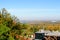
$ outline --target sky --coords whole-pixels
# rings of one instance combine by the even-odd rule
[[[4,8],[8,9],[6,10],[12,14],[10,15],[15,15],[16,16],[21,20],[60,20],[60,0],[0,0],[0,9]]]

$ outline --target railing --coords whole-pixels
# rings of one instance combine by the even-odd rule
[[[47,40],[58,40],[57,36],[45,36],[44,39]]]

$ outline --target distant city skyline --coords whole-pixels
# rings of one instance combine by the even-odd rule
[[[60,0],[3,0],[5,1],[1,0],[0,1],[0,10],[1,8],[5,8],[12,14],[10,15],[15,15],[16,16],[21,20],[60,20]]]

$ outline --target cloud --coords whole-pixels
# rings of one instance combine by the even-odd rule
[[[34,18],[40,19],[38,18],[42,19],[46,20],[44,19],[50,19],[48,20],[52,19],[56,20],[54,19],[59,19],[60,15],[59,12],[60,14],[60,9],[6,9],[13,15],[14,15],[23,20],[23,19],[27,20],[27,19],[31,20],[29,19],[36,19]]]
[[[8,9],[9,12],[33,12],[36,11],[34,12],[45,11],[59,11],[60,9]]]

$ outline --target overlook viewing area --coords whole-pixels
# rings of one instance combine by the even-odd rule
[[[35,40],[60,40],[60,32],[56,31],[46,31],[42,30],[40,31],[35,33]]]

